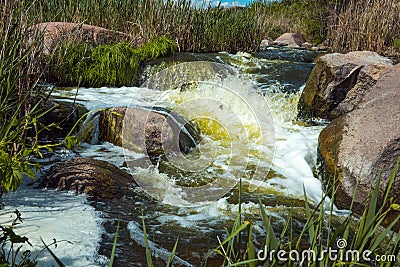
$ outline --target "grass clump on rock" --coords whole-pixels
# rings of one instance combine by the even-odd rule
[[[400,50],[400,38],[396,38],[393,43],[394,48]]]
[[[139,48],[136,48],[125,42],[116,44],[102,45],[95,47],[89,44],[83,43],[71,43],[61,45],[55,52],[50,61],[49,68],[49,76],[47,77],[49,81],[64,85],[77,85],[91,87],[132,85],[135,79],[140,62],[171,54],[176,50],[176,46],[175,42],[165,37],[156,38]]]

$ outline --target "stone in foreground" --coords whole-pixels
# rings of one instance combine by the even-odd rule
[[[381,174],[380,195],[381,199],[396,162],[400,155],[400,64],[395,66],[385,73],[372,88],[368,90],[356,109],[332,121],[321,133],[319,139],[319,159],[323,167],[322,177],[325,183],[332,183],[336,174],[340,177],[335,200],[338,207],[344,209],[349,209],[353,197],[355,212],[362,212],[376,184],[380,172]],[[398,171],[389,197],[393,197],[394,203],[400,204],[400,172]],[[388,218],[392,218],[399,213],[394,212]],[[360,183],[355,191],[358,178]]]

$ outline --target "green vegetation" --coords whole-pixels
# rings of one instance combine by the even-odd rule
[[[329,15],[329,5],[323,1],[319,0],[312,0],[308,1],[300,0],[294,0],[292,1],[277,1],[269,3],[256,3],[252,5],[257,7],[258,9],[263,10],[264,24],[262,28],[264,31],[264,35],[269,37],[275,39],[285,32],[295,32],[304,34],[307,41],[317,44],[321,43],[326,39],[328,22],[327,18]]]
[[[140,62],[171,54],[176,50],[176,44],[172,41],[164,37],[153,40],[139,48],[135,48],[127,43],[121,43],[109,45],[102,45],[95,47],[85,43],[80,43],[64,44],[56,49],[56,50],[49,60],[49,75],[48,80],[65,85],[74,85],[78,84],[84,86],[98,87],[107,85],[114,86],[131,85],[135,78]]]
[[[242,221],[240,195],[239,199],[239,210],[231,230],[226,233],[227,237],[209,254],[214,253],[222,257],[222,266],[261,266],[299,266],[295,253],[288,254],[292,251],[297,251],[299,256],[307,255],[303,262],[308,266],[397,266],[400,262],[400,230],[396,233],[392,231],[394,226],[400,222],[400,213],[384,228],[381,225],[390,212],[400,212],[400,207],[389,199],[389,193],[394,182],[398,167],[398,161],[389,180],[383,199],[379,201],[379,190],[380,178],[378,177],[375,189],[361,216],[357,216],[351,212],[340,217],[342,222],[338,223],[333,212],[333,203],[328,211],[323,207],[327,194],[315,208],[311,208],[307,200],[307,195],[304,191],[305,201],[305,220],[301,232],[296,235],[293,230],[294,220],[292,213],[290,213],[282,232],[278,234],[274,231],[271,221],[267,214],[263,202],[259,202],[261,220],[265,233],[265,241],[262,248],[263,252],[259,255],[266,258],[259,261],[253,238],[251,221]],[[145,226],[143,221],[145,237],[146,254],[149,259],[151,253],[147,240]],[[395,255],[391,260],[379,261],[381,255]],[[336,186],[332,186],[331,193],[333,202],[335,198]],[[277,251],[284,251],[285,255],[278,256]],[[287,261],[278,260],[283,256]],[[270,251],[275,251],[271,259]],[[153,266],[150,260],[147,266]],[[361,256],[367,255],[366,260]],[[365,250],[371,253],[365,254]],[[303,254],[303,250],[308,253]],[[332,253],[327,252],[331,249]]]
[[[328,29],[327,40],[333,51],[344,51],[342,52],[361,50],[368,50],[377,52],[383,54],[388,54],[392,55],[397,53],[393,49],[393,40],[400,35],[400,6],[398,0],[377,0],[367,1],[347,0],[342,3],[334,5],[332,10],[333,12],[331,25]]]
[[[296,0],[268,3],[257,2],[246,8],[194,7],[190,1],[178,0],[85,0],[81,1],[67,0],[38,0],[33,4],[23,1],[3,1],[0,10],[0,171],[1,186],[0,194],[17,189],[21,182],[23,173],[33,178],[39,165],[32,162],[33,157],[40,157],[42,148],[50,150],[52,145],[41,145],[38,139],[40,131],[49,127],[40,124],[39,119],[44,113],[40,108],[40,99],[48,97],[36,84],[43,78],[44,65],[49,71],[45,78],[67,84],[94,86],[111,85],[115,86],[131,84],[135,77],[140,62],[179,51],[207,52],[224,51],[256,51],[261,40],[264,36],[277,37],[284,32],[297,32],[305,34],[309,41],[316,43],[324,41],[336,51],[371,50],[382,53],[394,53],[400,49],[400,6],[397,0],[374,0],[368,1],[340,0]],[[378,228],[390,211],[399,210],[399,205],[391,203],[387,196],[395,175],[392,175],[383,203],[390,206],[378,205],[378,185],[368,206],[353,228],[354,221],[352,215],[348,215],[342,223],[333,227],[332,215],[324,212],[322,203],[313,210],[306,202],[304,227],[300,235],[294,236],[291,229],[292,219],[288,218],[284,231],[279,235],[275,234],[269,219],[260,203],[261,217],[266,233],[265,245],[270,249],[301,250],[301,240],[308,238],[308,246],[319,255],[324,248],[333,246],[339,237],[348,241],[348,249],[360,251],[371,250],[374,254],[399,254],[400,235],[395,236],[390,230],[399,221],[399,216],[385,229]],[[107,44],[95,47],[90,44],[80,43],[61,44],[51,55],[43,56],[42,36],[34,37],[27,31],[28,27],[43,21],[64,21],[86,23],[128,33],[132,36],[132,43]],[[252,235],[252,222],[242,222],[242,215],[239,213],[232,229],[214,252],[222,256],[225,265],[244,265],[255,266],[256,259]],[[12,229],[17,223],[17,218],[10,227],[0,226],[0,266],[36,266],[36,260],[31,258],[30,250],[21,253],[20,243],[29,244],[27,238],[15,234]],[[328,259],[324,258],[321,262],[309,264],[324,266],[329,264]],[[76,140],[71,137],[64,141],[69,148]],[[150,250],[146,249],[147,262],[152,265]],[[138,40],[145,45],[138,47],[131,45]],[[266,265],[278,265],[278,260],[274,259]],[[342,262],[337,264],[355,265],[355,262]],[[177,240],[171,255],[170,264],[177,245]],[[15,263],[20,252],[21,262]],[[295,262],[289,262],[289,266],[294,266]],[[381,263],[384,267],[390,263]],[[115,252],[115,241],[112,256]]]
[[[29,250],[21,251],[21,245],[24,244],[31,245],[29,242],[27,237],[18,235],[13,231],[14,227],[22,222],[21,213],[17,210],[15,210],[16,218],[12,222],[11,226],[0,226],[0,243],[1,247],[0,258],[0,266],[9,267],[7,266],[18,267],[31,267],[36,266],[37,262],[36,259],[32,259],[31,251]],[[17,257],[21,257],[18,262]],[[18,245],[18,249],[14,248]],[[7,245],[8,247],[8,252],[7,249]]]
[[[61,1],[55,0],[37,0],[30,10],[30,16],[34,18],[38,14],[42,14],[42,21],[57,21],[82,22],[124,32],[130,34],[135,42],[145,43],[159,36],[165,36],[177,42],[181,51],[206,52],[214,52],[225,51],[229,52],[244,51],[250,52],[256,51],[261,40],[265,37],[275,38],[285,32],[296,32],[304,34],[309,42],[317,44],[323,42],[337,51],[368,50],[390,54],[394,53],[393,48],[393,40],[400,35],[400,8],[397,0],[376,0],[368,1],[346,0],[304,0],[270,1],[255,1],[246,8],[228,8],[207,6],[195,7],[192,1],[156,0],[101,0],[97,1],[91,0],[78,1],[66,0]]]
[[[289,252],[295,250],[301,255],[304,250],[310,251],[316,255],[315,261],[311,256],[303,260],[309,266],[371,266],[393,266],[400,263],[400,231],[396,233],[392,232],[393,228],[400,220],[400,213],[384,229],[380,226],[391,211],[400,212],[399,204],[394,204],[388,196],[395,179],[399,163],[398,161],[390,177],[383,199],[379,201],[379,191],[380,177],[378,177],[373,193],[361,216],[357,219],[351,211],[338,226],[334,221],[333,203],[328,214],[323,205],[325,197],[314,210],[309,206],[306,193],[304,191],[305,201],[305,216],[306,220],[300,234],[295,237],[292,227],[293,223],[291,215],[286,221],[282,234],[276,235],[261,201],[260,202],[261,217],[266,234],[265,245],[262,249],[266,250],[266,258],[263,262],[264,266],[297,266],[298,262],[289,257]],[[236,221],[230,234],[214,251],[224,257],[224,266],[254,266],[260,262],[253,253],[254,249],[252,234],[251,223],[245,222],[240,225]],[[235,249],[234,242],[240,239],[240,234],[246,230],[248,238],[246,249],[242,251]],[[277,251],[282,250],[286,252],[287,262],[280,261],[276,254],[271,260],[268,252],[273,250]],[[379,261],[378,255],[396,255],[395,261]],[[360,257],[345,256],[347,251],[357,252]],[[338,257],[334,261],[328,252],[329,248],[336,251],[333,255]],[[336,186],[332,186],[332,202],[335,198]],[[371,252],[365,260],[361,256],[366,250]],[[301,243],[308,239],[307,245]]]
[[[400,38],[396,38],[395,40],[394,38],[393,45],[395,49],[399,49],[400,51]]]
[[[24,14],[26,6],[23,2],[18,3],[12,2],[6,2],[6,6],[1,9],[0,18],[0,86],[1,90],[0,95],[0,166],[1,192],[7,192],[10,190],[16,190],[22,180],[22,172],[33,178],[35,175],[34,170],[39,165],[31,163],[31,158],[40,154],[39,150],[42,148],[37,141],[39,123],[37,119],[38,115],[38,106],[35,102],[33,96],[40,94],[40,90],[35,86],[41,74],[39,66],[32,55],[40,53],[39,40],[34,40],[31,45],[27,45],[28,34],[25,30],[25,21],[21,20]],[[27,137],[28,131],[31,131],[32,135],[28,142]]]
[[[194,2],[182,0],[126,0],[122,1],[116,0],[87,0],[81,1],[65,0],[61,1],[57,0],[38,0],[31,8],[30,13],[32,17],[42,13],[42,21],[58,21],[81,22],[127,33],[131,35],[134,42],[140,39],[140,43],[145,43],[159,36],[165,36],[177,42],[181,51],[206,52],[226,51],[230,52],[241,51],[256,51],[262,36],[261,22],[263,18],[260,10],[239,8],[232,8],[226,9],[222,7],[203,6],[202,8],[195,7]]]

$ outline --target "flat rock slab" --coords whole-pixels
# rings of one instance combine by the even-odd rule
[[[131,175],[130,175],[113,165],[104,161],[85,158],[78,158],[58,163],[51,168],[40,184],[41,187],[52,188],[59,190],[63,190],[74,191],[78,194],[85,193],[94,198],[99,199],[108,199],[121,198],[129,192],[129,188],[135,185],[135,183]]]

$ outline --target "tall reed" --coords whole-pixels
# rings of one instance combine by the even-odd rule
[[[43,22],[50,21],[76,22],[90,24],[128,33],[135,39],[141,39],[143,44],[156,37],[165,36],[177,42],[181,51],[207,52],[222,51],[256,51],[263,35],[261,27],[262,23],[261,10],[251,8],[247,9],[241,8],[224,8],[220,6],[213,7],[210,5],[196,6],[194,2],[183,0],[126,0],[122,1],[116,0],[86,0],[80,1],[64,0],[60,1],[56,0],[38,0],[30,11],[32,18],[40,14]]]
[[[333,20],[331,26],[328,30],[328,40],[333,50],[344,52],[358,50],[369,50],[384,54],[394,54],[400,52],[393,49],[396,38],[400,38],[400,2],[397,0],[371,0],[365,1],[349,0],[348,3],[335,5],[335,12],[336,16],[332,16]]]
[[[27,12],[29,8],[29,4],[24,1],[2,1],[2,5],[0,9],[0,86],[1,90],[0,95],[0,169],[1,191],[15,190],[21,182],[23,172],[32,177],[35,175],[32,168],[37,166],[30,161],[32,155],[38,153],[40,147],[35,136],[28,142],[26,137],[29,129],[34,133],[38,123],[36,116],[38,111],[34,96],[38,95],[40,91],[36,85],[41,74],[41,69],[36,58],[41,52],[40,38],[28,33],[27,29],[30,23],[28,19]]]

